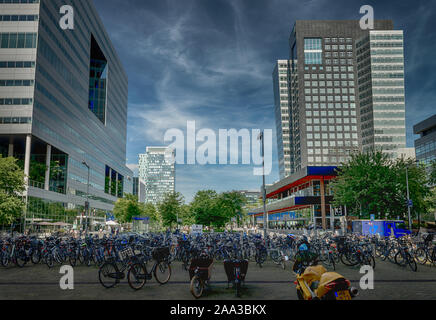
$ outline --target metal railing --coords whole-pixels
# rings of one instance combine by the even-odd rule
[[[31,180],[28,181],[28,186],[36,188],[43,189],[45,188],[45,184],[43,183]]]
[[[45,188],[45,183],[40,182],[32,180],[29,180],[28,182],[28,186],[44,190]],[[50,191],[62,194],[65,194],[65,192],[63,188],[61,188],[57,187],[54,183],[51,183],[49,187],[49,189]]]

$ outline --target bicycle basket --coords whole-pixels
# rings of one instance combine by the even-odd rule
[[[162,248],[157,248],[153,250],[152,254],[152,258],[157,261],[159,262],[165,260],[169,257],[170,253],[169,247],[160,247]]]
[[[191,264],[189,268],[189,271],[190,279],[192,279],[194,275],[197,268],[199,269],[199,274],[202,279],[206,280],[210,279],[211,275],[212,267],[213,263],[213,259],[203,259],[199,258],[201,259],[193,259],[191,260]]]
[[[235,279],[235,271],[234,266],[235,268],[235,261],[230,260],[226,260],[225,262],[224,260],[224,267],[228,282],[233,282]],[[248,260],[242,260],[237,262],[240,266],[240,270],[241,280],[244,281],[248,270]]]
[[[120,251],[119,250],[119,255],[121,260],[124,261],[134,256],[134,253],[131,247],[126,247],[128,248],[125,248]]]

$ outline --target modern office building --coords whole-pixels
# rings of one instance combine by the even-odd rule
[[[337,167],[307,167],[271,185],[266,187],[267,204],[266,209],[268,216],[268,228],[290,229],[299,226],[307,226],[311,224],[315,225],[324,229],[336,229],[341,227],[341,218],[345,216],[345,208],[342,207],[338,208],[333,206],[333,195],[330,186],[330,181],[337,176]],[[262,228],[264,221],[264,210],[262,205],[248,212],[252,220],[252,224],[257,225]]]
[[[281,177],[287,174],[285,170],[288,164],[291,174],[310,166],[336,166],[348,159],[351,153],[362,150],[361,121],[359,99],[359,77],[357,57],[356,42],[368,36],[368,30],[362,30],[357,20],[311,21],[296,21],[290,36],[290,60],[287,75],[289,83],[287,87],[283,84],[283,99],[279,99],[285,110],[286,98],[284,90],[288,89],[289,121],[289,151],[281,143],[280,137],[278,137],[279,158]],[[392,20],[375,20],[374,30],[385,31],[381,34],[394,34]],[[401,129],[388,120],[389,126],[389,134],[402,137],[402,133],[391,129]],[[388,115],[380,113],[380,119],[373,124],[382,125]],[[390,81],[383,79],[375,84],[375,89],[379,85],[390,86]],[[386,93],[374,91],[384,97],[398,94],[388,89]],[[277,96],[279,86],[275,85],[276,103],[276,119],[278,119],[278,101]],[[278,135],[284,131],[286,123],[282,122],[277,128]],[[395,81],[395,91],[405,75],[400,71],[401,76],[399,81]],[[394,116],[395,122],[402,108],[396,108]],[[374,66],[380,66],[376,57],[373,57]],[[392,44],[391,37],[387,37],[386,44]],[[399,142],[398,147],[403,146],[400,139],[391,139]],[[389,59],[389,67],[396,64]],[[361,81],[365,81],[364,74],[360,74]],[[401,54],[394,57],[395,61],[401,58]],[[377,69],[376,78],[382,72]],[[389,55],[398,54],[391,52],[384,52]],[[392,73],[383,71],[388,77]],[[364,126],[368,125],[364,117]],[[283,61],[283,78],[285,74]],[[374,43],[382,43],[374,39]],[[380,52],[370,52],[374,55]],[[365,109],[364,116],[368,116]]]
[[[163,200],[166,193],[175,192],[175,164],[168,160],[167,156],[172,154],[173,156],[175,151],[168,147],[146,147],[146,154],[139,154],[139,178],[145,182],[145,202],[149,202],[156,204]]]
[[[418,161],[428,165],[433,161],[436,161],[436,114],[429,118],[415,125],[413,129],[415,134],[420,135],[420,137],[415,141],[416,157]]]
[[[273,72],[274,99],[277,145],[279,165],[279,174],[281,179],[282,179],[291,174],[291,169],[293,166],[293,159],[290,146],[290,105],[289,101],[290,89],[290,74],[289,70],[290,60],[278,60]]]
[[[240,191],[235,191],[246,197],[247,201],[246,207],[247,206],[254,206],[258,204],[260,199],[262,198],[262,196],[261,192],[253,190],[238,190]]]
[[[405,147],[407,148],[400,148],[396,149],[396,154],[398,158],[403,158],[408,159],[408,158],[417,160],[416,159],[416,155],[415,148]]]
[[[137,196],[138,198],[138,202],[144,203],[145,201],[145,184],[143,180],[138,177],[134,177],[133,180],[133,195]]]
[[[374,150],[380,150],[390,155],[392,159],[400,156],[402,151],[406,146],[405,113],[404,59],[403,30],[372,30],[356,41],[357,67],[360,119],[360,124],[362,151],[367,152]]]
[[[77,223],[78,215],[83,215],[85,202],[89,199],[91,213],[94,218],[104,220],[105,214],[113,209],[115,201],[125,193],[132,193],[132,172],[126,166],[126,139],[128,78],[91,0],[75,1],[60,1],[18,0],[14,1],[0,1],[0,147],[1,155],[17,157],[27,177],[28,187],[26,191],[27,208],[25,221],[27,225],[40,221]],[[60,7],[69,3],[74,7],[74,30],[64,30],[59,26]]]
[[[132,193],[134,196],[138,196],[139,184],[139,178],[137,177],[133,177],[133,189]]]

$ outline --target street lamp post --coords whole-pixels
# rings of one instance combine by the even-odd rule
[[[408,172],[408,168],[406,165],[406,180],[407,196],[407,200],[408,214],[409,230],[412,231],[412,227],[411,212],[410,198],[409,189]]]
[[[86,219],[86,235],[88,234],[89,216],[89,186],[90,172],[90,168],[86,161],[83,161],[82,164],[87,167],[88,172],[87,179],[87,192],[85,209]]]
[[[266,238],[268,234],[268,219],[266,207],[266,197],[265,176],[265,167],[264,146],[264,134],[262,131],[257,138],[261,141],[261,146],[262,166],[263,172],[262,177],[263,181],[262,185],[263,201],[263,206],[264,228],[264,237]]]

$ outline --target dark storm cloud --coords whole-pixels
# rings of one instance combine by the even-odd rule
[[[395,29],[403,29],[405,34],[406,86],[408,145],[413,146],[413,135],[411,131],[412,125],[435,112],[435,66],[436,22],[430,18],[434,15],[435,1],[342,1],[228,0],[93,0],[129,76],[128,164],[137,164],[137,154],[145,152],[145,146],[162,144],[164,131],[170,128],[186,128],[186,120],[196,120],[198,128],[274,128],[273,96],[271,76],[276,59],[285,59],[289,56],[288,43],[289,34],[295,20],[312,19],[360,19],[359,11],[360,5],[369,4],[374,7],[376,19],[394,19]],[[251,175],[251,168],[227,166],[218,168],[177,166],[177,188],[189,199],[196,190],[207,187],[222,190],[236,188],[259,188],[260,179]],[[272,182],[278,178],[276,162],[273,166],[274,170],[266,181]],[[237,177],[238,185],[229,185],[229,177]],[[273,140],[274,159],[276,161],[276,148]]]

